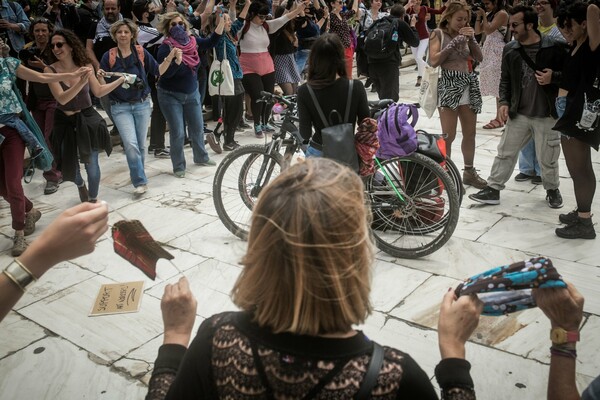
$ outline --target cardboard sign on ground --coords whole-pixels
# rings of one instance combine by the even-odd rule
[[[104,315],[137,312],[140,306],[144,283],[143,281],[136,281],[134,282],[128,282],[102,285],[100,289],[91,311],[90,316]]]

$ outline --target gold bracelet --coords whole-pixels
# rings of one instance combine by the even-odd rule
[[[18,260],[16,258],[12,263],[8,265],[4,271],[5,275],[11,280],[24,292],[25,292],[28,287],[38,279]]]

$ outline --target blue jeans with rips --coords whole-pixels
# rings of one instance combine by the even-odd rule
[[[144,168],[146,140],[152,109],[149,98],[142,102],[132,103],[121,103],[113,102],[111,105],[111,112],[113,117],[113,121],[117,127],[121,137],[128,165],[130,172],[130,176],[133,186],[136,187],[147,184],[147,178],[145,174]]]
[[[197,164],[204,163],[209,160],[209,156],[205,148],[204,141],[203,119],[200,95],[198,91],[188,94],[169,91],[158,87],[158,98],[161,109],[168,123],[170,131],[170,155],[174,172],[186,170],[186,163],[184,153],[184,140],[185,136],[184,123],[186,124],[193,151],[193,162]]]

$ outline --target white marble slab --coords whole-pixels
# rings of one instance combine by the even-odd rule
[[[380,260],[376,260],[373,269],[373,275],[371,297],[372,304],[375,310],[383,312],[387,312],[391,310],[404,300],[403,299],[411,293],[428,278],[430,274],[413,269],[402,267],[396,264]]]
[[[37,324],[24,318],[11,310],[0,324],[0,360],[12,353],[18,351],[43,338],[48,334]],[[0,376],[0,382],[3,380]],[[0,398],[2,397],[0,390]]]
[[[17,310],[61,291],[69,287],[84,281],[93,277],[95,274],[79,267],[72,262],[64,262],[55,266],[43,275],[36,283],[32,285],[15,306]]]
[[[129,379],[105,366],[92,361],[87,352],[79,349],[67,341],[56,337],[48,337],[33,344],[27,348],[4,359],[0,364],[0,399],[34,399],[45,400],[68,399],[142,399],[148,390],[141,382]]]
[[[503,219],[478,240],[482,242],[492,244],[510,249],[514,249],[575,261],[592,258],[596,260],[600,259],[600,246],[595,245],[593,240],[578,239],[572,240],[562,239],[556,236],[554,232],[556,226],[550,224],[529,220],[520,220],[508,217]]]
[[[26,317],[35,321],[45,328],[70,341],[107,362],[113,362],[161,333],[163,328],[159,300],[151,296],[146,295],[142,298],[140,311],[135,313],[89,317],[93,303],[102,284],[114,282],[102,277],[94,277],[64,290],[43,300],[23,308],[18,311]]]

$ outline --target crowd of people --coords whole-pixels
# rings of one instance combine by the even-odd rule
[[[143,166],[147,151],[171,159],[173,176],[183,178],[186,172],[185,143],[190,141],[194,165],[214,166],[204,142],[216,153],[236,149],[235,132],[245,123],[244,112],[253,118],[252,133],[259,139],[274,131],[269,123],[270,105],[257,101],[262,90],[298,94],[299,131],[307,143],[307,160],[286,170],[262,192],[255,207],[242,271],[232,290],[232,300],[242,311],[216,315],[205,320],[190,345],[197,305],[186,278],[166,287],[162,305],[165,334],[149,384],[148,399],[223,398],[437,398],[436,390],[417,362],[401,349],[378,345],[355,328],[373,311],[369,300],[373,244],[369,229],[371,222],[361,179],[349,169],[323,157],[320,110],[345,112],[354,127],[370,114],[363,82],[352,77],[356,53],[364,52],[360,71],[368,75],[380,98],[399,99],[399,68],[403,43],[413,49],[419,73],[415,86],[421,85],[425,63],[440,67],[438,108],[449,155],[461,121],[464,183],[482,190],[469,196],[483,204],[499,204],[499,195],[521,156],[520,181],[540,178],[550,207],[560,208],[558,161],[561,145],[574,186],[577,209],[558,218],[565,226],[555,231],[560,238],[595,238],[590,212],[596,185],[590,151],[599,143],[553,129],[582,92],[596,86],[600,61],[600,9],[594,4],[537,0],[534,7],[521,4],[505,5],[502,0],[486,0],[479,6],[451,0],[438,9],[415,0],[385,8],[380,0],[365,5],[357,1],[246,1],[239,8],[234,0],[225,8],[211,0],[185,6],[172,0],[160,7],[146,0],[72,3],[68,0],[49,0],[38,7],[41,17],[31,20],[19,3],[1,0],[0,41],[0,193],[9,204],[15,236],[12,251],[15,260],[0,275],[0,320],[11,310],[26,289],[56,263],[94,251],[94,243],[108,229],[108,209],[100,200],[100,155],[112,153],[110,131],[96,108],[103,107],[122,140],[135,196],[145,194],[149,183]],[[451,289],[442,298],[438,328],[441,360],[434,371],[443,399],[476,399],[464,345],[478,324],[483,305],[475,295],[458,297]],[[548,399],[579,399],[575,376],[578,334],[583,314],[583,297],[570,285],[565,289],[536,289],[535,301],[564,340],[553,337],[548,384]],[[66,211],[28,247],[24,237],[33,233],[41,214],[25,196],[21,182],[25,147],[35,158],[37,146],[51,150],[55,161],[44,173],[46,194],[56,193],[62,180],[74,182],[82,204]],[[497,113],[484,129],[505,127],[488,181],[479,176],[474,166],[477,115],[481,112],[482,96],[496,97]],[[223,135],[206,131],[203,115],[211,53],[219,60],[228,59],[234,80],[232,95],[212,98],[213,110],[222,109]],[[394,45],[379,55],[358,47],[360,33],[380,23],[396,26]],[[29,108],[42,134],[37,138],[18,116]],[[591,399],[600,394],[599,379],[582,396]],[[168,123],[170,148],[165,147],[165,128]],[[308,82],[299,86],[305,72]],[[150,147],[145,146],[150,128]]]

